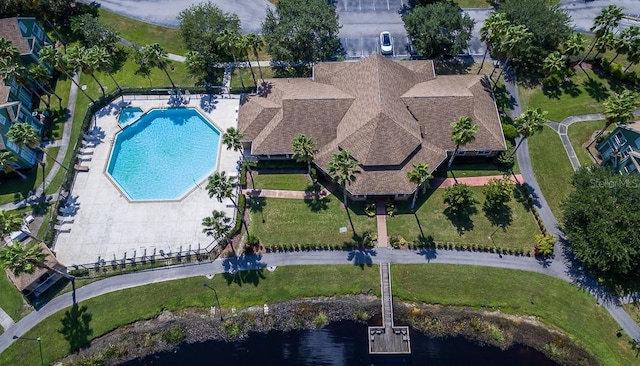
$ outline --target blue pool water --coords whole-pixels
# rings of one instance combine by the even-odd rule
[[[220,131],[195,109],[176,108],[163,110],[152,110],[117,134],[114,144],[107,170],[113,179],[130,200],[176,200],[181,198],[214,171],[217,165],[220,139]]]
[[[127,124],[129,122],[139,117],[143,112],[141,108],[137,107],[127,107],[122,109],[118,117],[118,123],[121,125]]]

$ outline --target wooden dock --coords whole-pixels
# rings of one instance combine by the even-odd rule
[[[394,326],[393,311],[393,302],[391,289],[390,264],[383,262],[380,266],[380,276],[382,303],[382,326],[372,326],[368,327],[369,353],[378,355],[411,354],[409,330],[408,326]]]

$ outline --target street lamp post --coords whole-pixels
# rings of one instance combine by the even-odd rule
[[[220,313],[220,321],[223,322],[224,320],[222,315],[221,308],[219,300],[217,293],[217,291],[212,287],[206,283],[203,283],[203,286],[213,290]]]
[[[41,360],[41,365],[43,366],[45,365],[43,357],[41,342],[41,338],[39,337],[35,338],[21,337],[15,335],[14,334],[13,339],[16,339],[34,341],[38,342],[39,347],[39,351]]]
[[[490,234],[488,238],[493,241],[493,236],[499,229],[504,228],[504,225],[503,224],[499,224],[497,228]]]

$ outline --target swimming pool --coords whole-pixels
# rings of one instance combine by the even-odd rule
[[[118,122],[120,125],[124,125],[131,121],[132,121],[139,117],[143,112],[142,108],[136,107],[127,107],[123,108],[118,116]]]
[[[177,200],[183,197],[215,170],[218,161],[220,137],[221,133],[217,128],[195,109],[175,108],[171,109],[151,110],[116,135],[107,169],[107,173],[126,196],[132,201]]]

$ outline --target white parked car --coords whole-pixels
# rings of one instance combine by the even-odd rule
[[[380,45],[381,53],[384,55],[389,55],[393,54],[393,48],[392,39],[390,33],[386,31],[385,31],[380,34]]]

